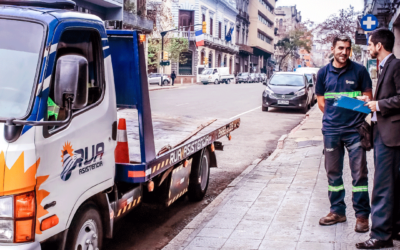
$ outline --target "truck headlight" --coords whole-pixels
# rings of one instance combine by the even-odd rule
[[[0,198],[0,217],[5,217],[12,218],[13,216],[13,200],[12,196],[7,196],[9,197],[4,197]]]
[[[3,242],[8,242],[12,243],[13,241],[13,235],[14,231],[13,228],[13,220],[9,219],[11,220],[0,220],[0,241]]]
[[[295,96],[300,96],[305,95],[305,89],[303,89],[295,93]]]

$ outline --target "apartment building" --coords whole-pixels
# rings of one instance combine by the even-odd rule
[[[166,68],[165,73],[175,72],[177,76],[176,82],[193,82],[197,82],[197,77],[205,68],[216,67],[229,67],[232,74],[235,72],[234,64],[236,55],[239,53],[239,47],[235,44],[236,38],[236,30],[235,25],[238,12],[235,0],[174,0],[170,2],[173,21],[178,31],[173,32],[175,37],[189,38],[189,50],[180,54],[186,58],[185,63],[177,62],[171,62],[171,67]],[[196,47],[195,34],[195,30],[201,30],[203,21],[207,22],[207,31],[204,35],[204,46]],[[226,38],[229,32],[232,32],[230,40]],[[189,28],[186,26],[197,25]]]
[[[249,72],[250,68],[250,56],[253,55],[253,49],[248,43],[249,29],[250,21],[248,9],[249,4],[249,0],[236,0],[236,6],[239,13],[236,18],[236,43],[239,47],[239,53],[235,59],[235,73],[244,72]]]
[[[301,12],[297,10],[296,6],[281,6],[276,8],[275,13],[275,25],[277,30],[277,34],[275,38],[275,43],[282,39],[292,30],[296,28],[300,25],[302,19]],[[294,68],[298,67],[301,63],[302,59],[299,50],[295,52],[294,56],[284,58],[284,62],[280,63],[283,57],[283,51],[278,47],[276,47],[275,52],[275,57],[277,61],[277,67],[281,65],[280,71],[293,71]]]
[[[253,55],[250,56],[250,72],[254,72],[269,73],[268,70],[269,63],[268,62],[274,54],[274,35],[275,5],[277,0],[251,0],[249,3],[249,14],[250,18],[249,33],[250,38],[248,42],[249,46],[253,48]]]

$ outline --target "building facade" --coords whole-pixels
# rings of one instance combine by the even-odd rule
[[[198,81],[198,76],[205,68],[216,67],[229,67],[232,74],[235,72],[234,64],[236,55],[239,53],[239,47],[235,44],[236,38],[235,25],[238,12],[236,8],[236,2],[233,0],[173,0],[171,3],[172,16],[174,24],[178,31],[174,32],[174,36],[186,38],[189,40],[189,50],[180,54],[186,58],[185,63],[175,62],[171,62],[171,67],[164,70],[167,74],[175,71],[177,77],[176,81],[186,83]],[[207,31],[204,35],[204,46],[196,46],[195,30],[202,30],[202,22],[206,22],[207,27]],[[231,32],[231,41],[225,37]],[[196,25],[189,28],[186,26]]]
[[[250,21],[248,7],[249,9],[249,0],[236,0],[236,7],[238,11],[238,14],[236,18],[236,45],[239,46],[239,53],[235,59],[235,73],[246,72],[250,72],[250,58],[253,53],[253,49],[248,43],[249,29]]]
[[[249,38],[248,45],[253,48],[253,53],[250,57],[250,72],[265,73],[269,73],[269,62],[274,53],[274,35],[275,5],[277,0],[251,0],[249,3],[249,15],[250,19],[249,32],[248,36]]]
[[[276,15],[275,20],[276,31],[275,43],[282,39],[292,30],[298,28],[301,22],[301,13],[297,10],[296,6],[281,6],[276,8],[275,15]],[[299,51],[296,51],[292,57],[284,57],[283,51],[277,46],[274,51],[275,52],[275,56],[277,63],[277,70],[286,71],[291,71],[298,66],[301,61],[301,57]]]

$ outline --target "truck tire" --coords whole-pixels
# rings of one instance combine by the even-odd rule
[[[228,78],[226,81],[226,84],[230,84],[231,82],[230,78],[229,80]]]
[[[168,80],[164,80],[163,83],[163,85],[168,85]]]
[[[214,84],[219,84],[219,81],[216,79],[214,82]]]
[[[193,157],[192,168],[191,170],[188,191],[188,196],[189,200],[194,201],[201,201],[204,197],[206,193],[208,186],[209,182],[210,164],[210,158],[208,150],[204,149],[203,151],[198,153]]]
[[[74,250],[87,249],[90,245],[92,248],[90,249],[101,249],[102,245],[103,233],[101,218],[96,205],[90,202],[82,206],[75,215],[73,220],[69,228],[67,239],[67,243],[66,250]]]

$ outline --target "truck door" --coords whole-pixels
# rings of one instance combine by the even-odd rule
[[[63,65],[58,60],[69,55],[78,55],[85,58],[88,62],[87,87],[87,103],[83,108],[72,109],[72,117],[68,125],[58,126],[35,127],[37,155],[41,158],[37,176],[41,177],[37,179],[39,194],[37,200],[39,221],[53,215],[57,215],[59,219],[58,226],[42,232],[37,226],[36,233],[39,240],[55,234],[66,229],[79,205],[86,199],[112,186],[115,171],[114,156],[115,143],[112,138],[113,124],[116,120],[116,108],[114,88],[110,56],[107,55],[108,46],[107,37],[101,23],[87,22],[74,21],[61,23],[55,31],[52,47],[54,51],[50,56],[54,62],[50,60],[46,72],[47,78],[41,94],[47,98],[47,110],[43,120],[66,120],[67,109],[59,108],[55,102],[55,94],[54,85],[57,65]]]

